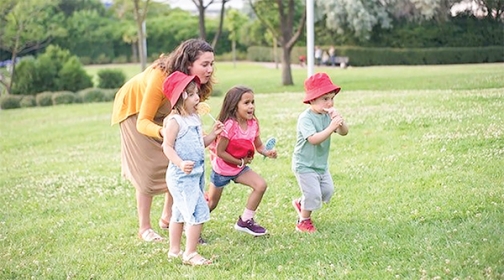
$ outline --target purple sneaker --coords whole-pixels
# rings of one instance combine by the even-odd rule
[[[249,234],[256,236],[261,236],[267,234],[267,230],[258,224],[252,219],[246,220],[248,221],[243,221],[240,216],[237,222],[234,227],[236,230],[248,233]]]

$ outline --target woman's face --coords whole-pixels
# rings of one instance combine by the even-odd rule
[[[199,57],[192,65],[188,67],[191,76],[192,75],[196,75],[200,79],[200,83],[202,84],[206,84],[210,79],[213,73],[214,56],[214,52],[203,52]]]

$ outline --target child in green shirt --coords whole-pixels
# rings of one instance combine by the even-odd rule
[[[321,208],[323,202],[329,202],[334,192],[334,187],[332,178],[328,170],[328,158],[330,146],[330,137],[334,133],[344,136],[348,134],[348,128],[342,117],[334,108],[334,98],[341,88],[337,85],[333,84],[327,74],[323,73],[316,73],[308,78],[305,82],[305,94],[304,103],[309,104],[309,108],[302,112],[298,119],[297,128],[296,144],[294,150],[292,162],[292,168],[297,180],[302,193],[300,198],[293,200],[292,203],[299,217],[296,227],[296,231],[312,233],[316,231],[311,219],[311,212]]]

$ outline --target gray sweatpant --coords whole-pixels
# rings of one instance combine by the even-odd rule
[[[308,173],[295,173],[296,178],[300,187],[302,193],[301,202],[302,208],[305,210],[311,211],[319,209],[322,207],[322,202],[328,203],[334,193],[334,186],[332,178],[328,170],[326,172],[322,174],[314,172]]]

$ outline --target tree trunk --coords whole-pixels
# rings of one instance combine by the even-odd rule
[[[12,66],[12,70],[10,74],[10,79],[9,84],[7,87],[7,94],[10,94],[11,91],[10,90],[12,87],[14,81],[16,65],[17,53],[18,52],[14,51],[13,50],[11,58]]]
[[[291,51],[293,49],[286,47],[284,44],[282,47],[283,52],[282,57],[282,85],[294,85],[291,70],[291,61],[290,57]]]
[[[232,41],[232,55],[233,63],[233,67],[236,68],[236,41],[234,38]]]
[[[205,8],[202,3],[201,5],[198,6],[199,16],[199,27],[200,39],[205,40],[206,40],[206,36],[205,21]]]
[[[225,9],[226,0],[223,0],[222,2],[220,14],[219,25],[217,32],[216,32],[212,42],[212,46],[215,50],[215,48],[222,32],[223,23],[224,19]]]
[[[138,54],[138,44],[134,43],[131,44],[132,52],[132,62],[137,63],[139,61]]]
[[[138,28],[138,45],[139,55],[141,66],[141,71],[145,70],[146,66],[146,51],[144,47],[144,39],[145,35],[143,31],[143,22],[137,22]]]

